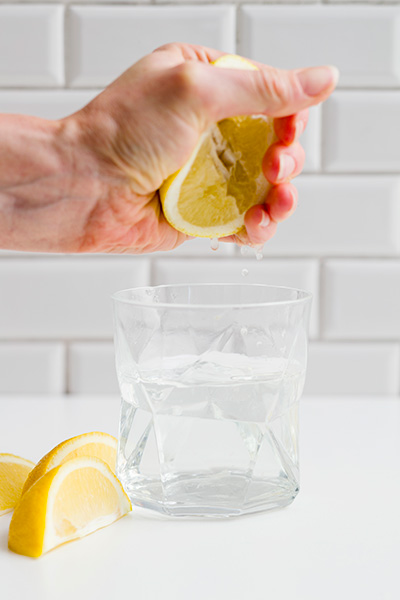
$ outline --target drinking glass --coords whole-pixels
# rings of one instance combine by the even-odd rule
[[[311,295],[301,290],[255,284],[205,284],[201,285],[170,285],[130,289],[118,292],[113,296],[115,331],[116,366],[122,401],[120,422],[117,473],[133,504],[173,516],[232,516],[284,506],[293,501],[299,490],[298,439],[298,406],[304,383],[307,353],[307,335]]]

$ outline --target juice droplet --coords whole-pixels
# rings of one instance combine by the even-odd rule
[[[247,256],[248,254],[249,249],[248,246],[245,245],[241,247],[240,250],[242,256]]]
[[[211,238],[210,242],[210,246],[213,251],[217,251],[219,247],[219,242],[217,238]]]
[[[248,331],[249,330],[245,327],[242,327],[240,331],[240,332],[243,336],[247,335]]]
[[[245,269],[242,269],[241,273],[243,277],[246,277],[248,274],[248,269],[244,268]]]
[[[255,248],[255,256],[258,261],[263,259],[263,246],[258,246],[256,247]]]

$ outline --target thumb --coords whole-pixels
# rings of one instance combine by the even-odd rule
[[[288,71],[265,67],[258,70],[242,70],[219,68],[209,65],[197,65],[203,68],[199,71],[200,79],[198,89],[211,122],[234,116],[250,114],[265,114],[272,117],[282,117],[291,115],[324,101],[332,92],[336,86],[339,76],[339,72],[335,66],[322,66]]]

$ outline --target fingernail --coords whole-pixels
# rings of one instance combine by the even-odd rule
[[[335,87],[339,78],[339,70],[334,66],[325,66],[321,67],[314,67],[305,69],[298,72],[297,75],[304,92],[309,96],[316,96],[322,93],[328,88]]]
[[[263,211],[262,214],[261,221],[260,219],[259,226],[262,227],[267,227],[270,223],[270,218],[267,212]]]
[[[279,161],[279,169],[277,179],[278,181],[283,180],[287,178],[294,172],[296,165],[295,161],[291,155],[287,154],[281,154]]]

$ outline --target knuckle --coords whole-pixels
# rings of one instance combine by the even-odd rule
[[[185,102],[190,107],[199,110],[203,108],[206,100],[204,96],[204,90],[201,83],[202,79],[202,74],[196,63],[186,62],[179,65],[173,69],[173,73],[171,77],[170,84],[172,87],[173,94],[181,101]]]
[[[153,54],[155,52],[169,51],[174,50],[177,48],[178,48],[178,44],[173,42],[171,42],[162,45],[153,50]]]
[[[202,72],[197,63],[191,62],[184,62],[164,72],[159,83],[158,92],[162,101],[174,112],[179,114],[180,118],[186,121],[197,128],[202,128],[205,126],[206,114],[206,100],[204,90],[201,83],[203,80]]]
[[[266,97],[276,105],[282,105],[291,104],[295,99],[298,94],[299,89],[299,85],[293,73],[294,72],[281,70],[271,67],[267,69],[263,69],[259,71],[260,75],[259,80],[259,90],[262,95]]]
[[[177,91],[184,95],[191,95],[197,92],[197,78],[195,65],[192,63],[184,62],[176,67],[175,70],[173,83],[175,86]]]

